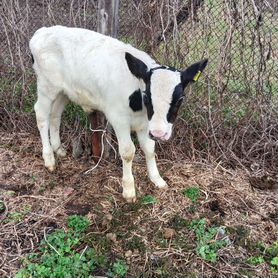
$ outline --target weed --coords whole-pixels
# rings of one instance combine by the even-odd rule
[[[74,250],[79,244],[84,232],[89,225],[89,221],[84,217],[74,215],[68,218],[68,233],[63,230],[57,230],[46,237],[48,238],[43,240],[40,244],[39,253],[37,254],[31,253],[24,262],[25,268],[21,270],[16,274],[15,278],[24,278],[31,277],[36,278],[53,277],[57,278],[70,277],[90,277],[91,274],[100,261],[95,251],[91,248],[86,248],[80,253]]]
[[[256,255],[251,256],[245,261],[249,264],[255,266],[263,263],[267,263],[270,267],[273,273],[277,273],[278,269],[278,256],[277,258],[278,250],[278,242],[274,241],[269,247],[266,247],[263,243],[259,242],[255,244],[255,248],[253,248],[252,253],[255,253]]]
[[[64,119],[65,117],[66,122],[71,124],[74,123],[78,122],[83,127],[89,128],[89,124],[88,119],[86,114],[83,110],[79,105],[72,103],[70,103],[66,105],[65,110],[63,114]]]
[[[16,195],[16,192],[11,190],[9,190],[5,192],[4,195],[7,196],[12,197]]]
[[[187,188],[182,191],[183,195],[190,199],[193,202],[191,203],[196,203],[196,202],[200,197],[200,189],[196,187],[191,187]]]
[[[215,239],[217,233],[219,229],[216,227],[207,228],[205,219],[200,219],[198,220],[193,220],[190,225],[191,229],[195,232],[195,234],[197,241],[196,253],[202,258],[207,261],[212,262],[216,262],[217,258],[217,254],[218,250],[227,245],[226,241],[222,239],[218,240]]]
[[[4,222],[7,223],[17,223],[22,221],[24,217],[24,214],[20,212],[10,212]]]
[[[85,232],[90,223],[88,219],[82,216],[73,215],[68,217],[67,222],[67,231],[60,229],[56,230],[41,241],[38,252],[36,253],[31,253],[23,262],[24,268],[19,271],[14,278],[66,278],[70,277],[85,278],[93,277],[93,272],[101,269],[107,271],[108,269],[108,276],[115,278],[121,278],[127,275],[128,267],[124,261],[116,260],[113,264],[108,262],[107,256],[105,253],[99,254],[95,249],[90,247],[80,248],[80,245],[83,241]],[[104,252],[108,251],[105,248]]]
[[[150,195],[147,195],[142,197],[140,202],[141,202],[142,205],[156,204],[157,202],[156,198],[154,196]]]
[[[3,213],[5,210],[5,205],[3,201],[0,201],[0,213]]]
[[[30,177],[33,183],[35,183],[37,179],[35,175],[31,174]]]
[[[255,266],[259,264],[261,264],[265,262],[264,258],[262,256],[252,257],[254,256],[250,257],[249,257],[246,262],[251,265],[255,265]]]
[[[277,273],[278,269],[278,257],[277,256],[275,257],[270,261],[271,265],[271,270],[273,273]]]
[[[25,95],[24,100],[23,107],[23,111],[26,113],[34,113],[34,108],[33,108],[36,101],[36,82],[35,84],[34,82],[29,84],[27,89],[28,93],[28,94]]]
[[[5,218],[4,223],[18,223],[22,221],[26,215],[30,213],[32,209],[31,205],[27,204],[24,204],[20,209],[20,211],[9,212],[6,219]],[[0,211],[1,213],[1,209],[0,207]],[[0,204],[1,206],[1,201]]]
[[[117,261],[113,263],[111,271],[108,274],[109,276],[114,278],[119,277],[119,278],[122,277],[126,276],[128,269],[128,267],[124,261],[118,260]]]
[[[278,252],[278,241],[274,241],[272,245],[265,249],[266,256],[270,258],[277,256]]]
[[[87,218],[76,215],[72,215],[68,217],[67,223],[69,228],[76,233],[79,233],[77,234],[84,232],[88,227],[90,223],[88,219]]]

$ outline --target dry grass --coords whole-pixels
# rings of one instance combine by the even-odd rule
[[[248,173],[238,170],[225,169],[220,164],[212,165],[181,160],[171,161],[165,159],[159,160],[159,167],[170,185],[168,191],[161,191],[154,188],[147,178],[145,164],[140,152],[134,165],[134,171],[138,196],[152,195],[159,201],[155,205],[143,206],[138,202],[132,205],[125,203],[121,196],[120,178],[121,168],[119,162],[104,163],[87,176],[83,173],[93,165],[85,157],[75,161],[69,156],[58,163],[57,171],[51,174],[44,168],[40,153],[41,149],[38,137],[28,133],[9,134],[1,132],[0,165],[0,193],[6,209],[0,215],[0,254],[1,252],[0,267],[1,277],[12,277],[20,267],[20,263],[26,254],[35,252],[45,230],[48,234],[57,227],[65,227],[65,218],[72,213],[87,215],[92,224],[86,237],[89,245],[98,250],[105,247],[110,260],[122,257],[129,265],[129,273],[127,277],[139,277],[140,272],[145,277],[181,277],[192,275],[211,277],[233,277],[237,275],[265,276],[271,274],[268,264],[252,266],[246,264],[246,258],[251,254],[255,243],[262,242],[267,246],[276,240],[277,204],[274,190],[259,190],[251,186],[248,180]],[[204,261],[195,254],[194,235],[189,229],[180,226],[175,220],[180,219],[187,221],[204,217],[211,226],[224,226],[229,232],[230,245],[220,251],[217,263],[213,264]],[[196,208],[192,209],[191,201],[181,194],[182,189],[192,186],[200,188],[201,196]],[[173,228],[177,235],[171,239],[163,239],[164,228]],[[109,233],[116,234],[115,242],[107,240],[102,247],[103,241]],[[124,256],[129,249],[133,252],[128,257]],[[162,271],[166,276],[159,276]]]

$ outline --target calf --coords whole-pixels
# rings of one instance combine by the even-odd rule
[[[135,148],[130,135],[131,131],[136,131],[140,145],[145,154],[149,178],[157,187],[162,188],[168,186],[160,175],[156,165],[154,149],[155,142],[151,139],[168,140],[172,132],[172,126],[184,97],[184,89],[191,82],[197,80],[200,74],[206,66],[208,60],[204,60],[192,65],[184,71],[180,71],[173,68],[157,64],[148,54],[118,40],[89,30],[56,26],[38,29],[30,41],[30,47],[34,61],[33,67],[37,76],[37,101],[35,105],[36,119],[42,142],[43,148],[42,152],[45,165],[52,172],[55,167],[54,151],[58,156],[65,156],[66,152],[61,144],[59,132],[61,115],[66,104],[69,100],[76,103],[89,113],[95,110],[102,111],[113,127],[116,134],[123,166],[123,176],[122,180],[123,196],[128,202],[134,202],[136,198],[132,168],[132,162],[135,152]]]

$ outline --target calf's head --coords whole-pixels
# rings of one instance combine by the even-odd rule
[[[129,53],[126,53],[125,56],[129,69],[133,75],[145,82],[146,89],[143,93],[143,102],[147,110],[149,125],[150,135],[155,138],[163,140],[168,140],[171,136],[173,123],[177,116],[178,111],[184,98],[184,89],[188,84],[197,80],[209,61],[206,59],[192,65],[183,71],[176,70],[175,68],[163,66],[159,66],[151,69],[148,69],[147,65],[142,61],[133,56]],[[136,91],[138,95],[140,92],[141,91]]]

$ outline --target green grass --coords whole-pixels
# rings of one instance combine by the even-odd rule
[[[264,263],[268,264],[273,274],[278,272],[278,241],[274,241],[270,246],[266,247],[263,243],[259,242],[257,242],[250,252],[253,254],[247,258],[246,263],[250,265],[256,266],[260,264]]]
[[[127,273],[128,269],[128,267],[124,261],[118,260],[114,263],[113,263],[111,271],[109,272],[108,273],[109,276],[114,278],[118,278],[125,277]]]
[[[271,270],[273,273],[277,273],[278,271],[278,256],[275,257],[274,256],[270,262],[271,266]]]
[[[4,221],[4,223],[17,223],[22,221],[24,217],[24,214],[21,212],[10,212],[7,217]]]
[[[0,201],[0,213],[4,212],[6,208],[5,209],[5,205],[3,201]]]
[[[258,256],[254,257],[252,256],[250,257],[245,261],[248,263],[248,264],[256,266],[257,265],[265,262],[264,258],[262,256]]]
[[[196,240],[196,254],[206,261],[208,261],[214,263],[217,261],[217,254],[219,250],[227,245],[226,241],[222,239],[215,239],[219,229],[218,227],[207,227],[205,219],[200,219],[198,220],[193,220],[190,225],[190,228],[194,231]]]
[[[106,255],[107,247],[102,250],[97,250],[85,244],[85,233],[90,224],[89,220],[85,217],[81,216],[73,215],[67,218],[67,230],[59,229],[48,235],[41,241],[37,252],[31,254],[23,260],[23,268],[16,274],[15,278],[67,278],[71,277],[82,278],[86,278],[93,277],[94,272],[104,271],[108,277],[115,278],[122,278],[127,275],[128,267],[123,260],[116,259],[109,261],[107,253]],[[91,243],[90,242],[87,237],[87,244]]]
[[[26,84],[22,81],[15,82],[6,78],[0,78],[0,96],[3,95],[3,97],[0,97],[0,104],[4,107],[11,112],[18,112],[31,115],[35,118],[34,108],[37,98],[37,91],[36,80],[31,81]],[[63,116],[67,123],[71,124],[79,122],[81,126],[89,128],[89,125],[87,115],[79,105],[73,103],[69,103],[65,108]]]
[[[6,218],[4,219],[4,223],[11,223],[15,224],[21,222],[25,217],[25,216],[31,212],[31,206],[29,205],[23,205],[20,210],[20,211],[9,212]],[[1,209],[1,202],[0,204],[0,211]]]
[[[68,103],[70,104],[67,104],[63,113],[63,117],[67,123],[71,124],[78,123],[83,127],[89,128],[89,123],[87,115],[82,108],[78,105],[73,103]]]
[[[187,188],[183,190],[182,191],[183,195],[190,199],[193,202],[191,203],[196,203],[198,199],[199,199],[201,195],[200,194],[200,189],[196,187],[190,187],[188,188]]]
[[[89,221],[85,217],[75,216],[70,216],[68,219],[68,231],[61,230],[57,230],[41,241],[38,253],[32,253],[24,260],[23,264],[25,267],[16,274],[15,278],[23,278],[32,277],[44,278],[76,277],[88,277],[97,265],[97,257],[93,249],[89,248],[86,248],[82,251],[78,252],[74,249],[80,244],[83,234],[89,225]]]
[[[141,204],[144,205],[156,204],[157,202],[156,198],[154,196],[150,195],[145,195],[147,196],[143,196],[140,201]]]

